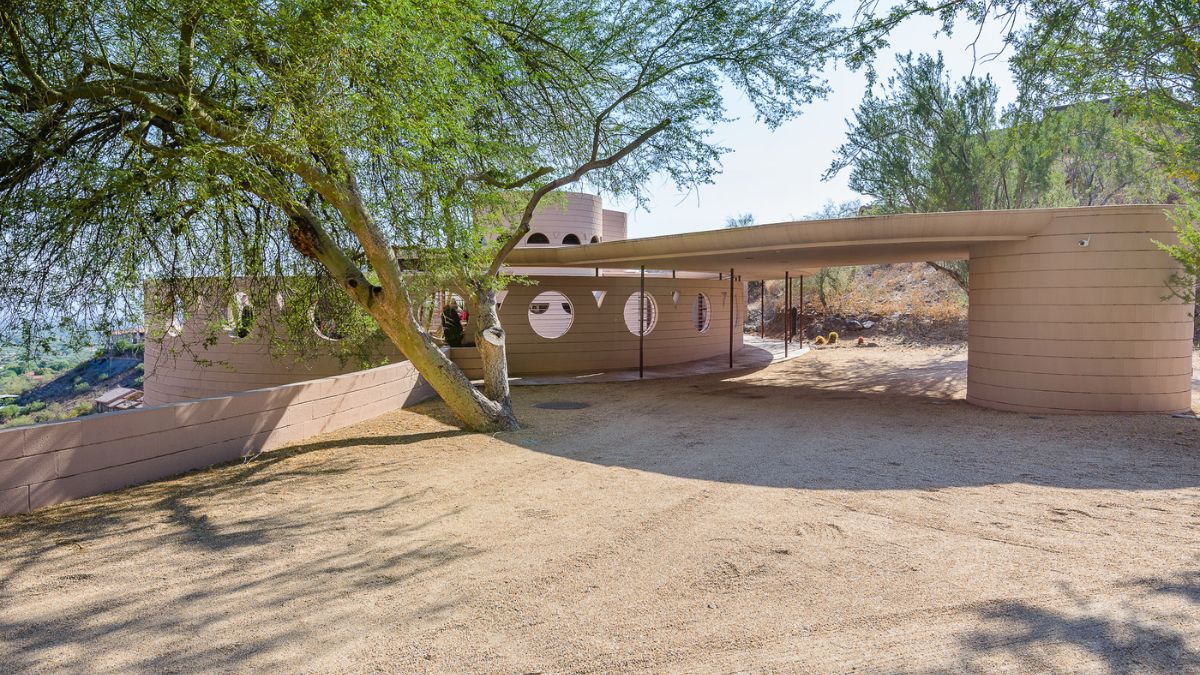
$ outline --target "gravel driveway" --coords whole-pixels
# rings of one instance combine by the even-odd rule
[[[257,459],[0,521],[0,671],[376,670],[545,672],[630,670],[687,671],[1180,671],[1200,668],[1200,422],[1162,416],[1052,417],[988,411],[964,403],[964,349],[840,349],[820,351],[732,379],[715,374],[670,381],[518,388],[515,392],[526,430],[486,437],[453,429],[436,403],[397,413]],[[591,404],[580,410],[534,410],[534,403],[567,400]]]

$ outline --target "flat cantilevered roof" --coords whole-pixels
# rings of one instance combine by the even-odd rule
[[[523,247],[514,250],[506,263],[514,266],[533,267],[636,268],[644,264],[648,269],[727,272],[731,269],[748,280],[782,278],[784,272],[805,273],[826,266],[967,258],[972,243],[1023,240],[1047,228],[1055,217],[1131,211],[1161,213],[1164,206],[1120,205],[1095,207],[929,213],[798,221],[573,246]]]

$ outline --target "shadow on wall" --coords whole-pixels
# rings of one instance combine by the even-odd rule
[[[350,374],[188,402],[87,417],[69,421],[0,431],[0,514],[22,512],[235,459],[369,419],[431,396],[433,392],[409,363],[405,362]]]

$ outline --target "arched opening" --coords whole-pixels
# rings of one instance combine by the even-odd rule
[[[698,293],[693,304],[693,324],[699,333],[706,333],[709,329],[711,325],[711,307],[708,297],[703,293]]]
[[[581,241],[577,235],[573,233],[569,233],[563,238],[562,243],[564,245],[580,245]]]
[[[554,339],[562,336],[569,330],[573,322],[573,306],[565,295],[557,291],[547,291],[539,294],[530,302],[528,313],[528,319],[531,327],[537,335],[549,339]]]
[[[526,241],[527,244],[549,244],[550,242],[547,236],[544,233],[537,232],[530,234]]]
[[[589,243],[599,243],[600,239],[598,235],[593,235],[590,240]]]
[[[168,321],[166,329],[167,335],[171,337],[177,337],[182,333],[185,319],[184,303],[183,299],[176,295],[171,298],[172,308],[171,319]]]
[[[226,309],[226,326],[230,337],[241,339],[249,335],[254,323],[254,312],[248,295],[244,292],[239,291],[234,294],[231,302]]]
[[[643,293],[639,291],[630,295],[623,308],[623,315],[626,327],[633,335],[648,335],[654,330],[658,317],[657,306],[652,294],[644,293],[644,303],[640,301]],[[639,315],[639,307],[641,311],[641,319]],[[641,331],[644,324],[644,332]]]

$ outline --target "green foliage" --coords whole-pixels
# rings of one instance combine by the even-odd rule
[[[81,393],[85,393],[91,390],[92,386],[91,384],[85,381],[79,381],[72,386],[72,391],[78,394]]]
[[[73,408],[68,416],[71,417],[80,417],[89,415],[95,413],[95,408],[93,404],[85,402],[78,404]]]
[[[1200,198],[1194,198],[1186,201],[1182,207],[1168,213],[1175,223],[1174,229],[1178,237],[1178,242],[1166,243],[1155,241],[1156,245],[1182,263],[1185,270],[1172,276],[1167,283],[1171,295],[1188,303],[1197,304],[1200,300],[1197,295],[1197,286],[1200,281],[1200,226]]]
[[[755,219],[752,213],[743,213],[738,215],[729,217],[726,220],[724,227],[727,228],[736,228],[755,225]]]
[[[911,15],[934,15],[948,32],[964,21],[973,33],[1000,28],[1014,50],[1013,71],[1022,88],[1022,110],[1062,110],[1057,131],[1071,141],[1044,196],[1047,205],[1122,201],[1183,201],[1193,205],[1200,196],[1200,29],[1200,4],[1192,0],[1098,0],[1094,2],[1009,0],[959,0],[931,5],[920,0],[904,0],[878,15],[866,4],[853,32],[866,46],[855,55],[855,63],[864,64],[886,40],[886,35]],[[1166,249],[1193,273],[1200,264],[1200,245],[1190,234],[1198,226],[1196,208],[1190,204],[1171,215],[1179,226],[1180,242]],[[1174,294],[1195,298],[1186,276],[1170,281]],[[1036,144],[1023,144],[1027,156],[1037,156]]]
[[[23,413],[22,406],[14,404],[10,404],[6,405],[0,406],[0,422],[5,422],[14,418]]]
[[[730,87],[749,101],[759,122],[777,127],[825,92],[824,67],[846,49],[843,31],[821,3],[760,0],[547,0],[467,0],[348,3],[338,0],[235,0],[67,1],[17,0],[0,5],[7,38],[1,43],[0,134],[0,265],[15,282],[0,291],[0,324],[27,338],[58,322],[99,328],[134,321],[144,306],[152,339],[175,336],[193,351],[250,331],[238,313],[233,326],[196,300],[249,281],[255,332],[302,325],[312,294],[303,284],[330,284],[371,317],[430,376],[456,368],[434,352],[416,311],[431,291],[450,289],[478,302],[508,283],[502,263],[545,198],[574,183],[641,201],[641,185],[660,174],[687,188],[712,179],[724,149],[711,139],[713,125],[726,119],[723,95]],[[375,339],[346,313],[335,327],[345,344],[358,334]],[[489,409],[462,377],[455,384],[477,410]],[[155,279],[150,298],[141,294],[147,277]]]

